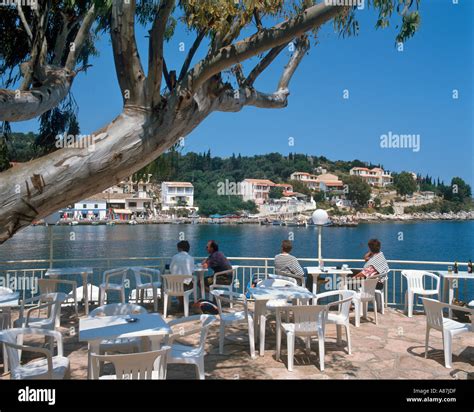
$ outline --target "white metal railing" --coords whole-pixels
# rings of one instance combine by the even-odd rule
[[[98,285],[101,281],[103,271],[117,267],[145,266],[160,269],[163,274],[172,257],[127,257],[125,258],[93,258],[17,260],[0,261],[0,286],[4,286],[21,291],[23,298],[36,294],[37,279],[42,278],[49,267],[64,267],[85,266],[93,268],[92,285]],[[401,276],[401,271],[405,269],[421,269],[435,272],[441,270],[445,270],[448,265],[454,265],[454,262],[444,261],[427,261],[387,260],[391,269],[385,287],[385,304],[393,306],[399,306],[403,304],[406,285]],[[254,275],[265,279],[274,269],[273,262],[275,258],[247,257],[228,257],[232,264],[239,267],[234,287],[240,292],[244,291]],[[324,258],[325,266],[335,265],[346,263],[353,269],[361,269],[364,263],[363,259],[350,259]],[[468,286],[467,280],[460,280],[457,285],[457,297],[463,299],[474,293],[474,288]],[[314,266],[318,264],[318,258],[297,258],[302,266]],[[134,280],[131,275],[127,286],[130,290],[134,290]],[[467,266],[467,263],[458,263],[459,267]],[[198,261],[205,257],[194,257]],[[78,285],[81,283],[78,276]]]

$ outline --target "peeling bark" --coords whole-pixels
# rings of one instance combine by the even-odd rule
[[[75,73],[66,69],[49,66],[44,70],[46,77],[41,86],[27,91],[17,90],[10,90],[0,89],[0,121],[5,121],[14,122],[32,119],[55,107],[66,97],[69,92]]]

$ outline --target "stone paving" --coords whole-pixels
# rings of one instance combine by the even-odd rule
[[[353,313],[351,317],[352,356],[347,354],[345,344],[345,334],[343,334],[343,346],[337,346],[335,325],[327,325],[326,352],[324,373],[319,370],[318,345],[316,339],[311,343],[311,355],[306,355],[303,342],[296,342],[294,372],[287,371],[286,339],[283,335],[281,361],[275,361],[275,323],[271,320],[267,322],[265,355],[251,360],[245,324],[235,328],[227,328],[225,350],[225,355],[219,355],[218,346],[218,326],[213,326],[207,340],[207,355],[205,359],[206,379],[427,379],[474,379],[474,334],[468,333],[456,336],[453,342],[453,369],[445,369],[441,332],[431,330],[429,357],[424,359],[424,339],[426,327],[425,315],[416,312],[410,319],[399,310],[388,308],[383,315],[379,314],[379,324],[375,325],[372,319],[373,313],[369,312],[369,320],[362,319],[359,329],[353,326]],[[71,379],[85,379],[87,375],[87,345],[82,342],[78,342],[77,335],[71,335],[70,330],[77,330],[78,322],[73,313],[64,308],[61,323],[61,331],[64,337],[64,349],[71,362]],[[168,379],[194,379],[196,374],[192,365],[169,365],[168,370]],[[173,305],[171,313],[180,315],[178,305]],[[1,377],[8,380],[8,373]]]

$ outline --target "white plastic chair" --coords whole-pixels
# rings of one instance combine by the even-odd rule
[[[143,305],[144,297],[145,293],[151,290],[152,292],[154,307],[154,311],[157,312],[158,310],[158,299],[161,294],[161,288],[160,271],[156,269],[139,267],[131,268],[134,274],[135,278],[136,287],[135,288],[136,300],[138,303],[139,293],[141,291],[141,302]],[[153,280],[155,276],[156,280]],[[144,277],[146,280],[145,282]]]
[[[463,311],[474,315],[474,310],[440,302],[436,300],[427,298],[422,298],[423,303],[425,310],[427,323],[425,343],[425,358],[428,358],[428,347],[430,330],[433,329],[440,331],[442,333],[445,364],[445,368],[452,368],[452,341],[454,336],[462,333],[474,331],[473,324],[467,324],[458,322],[448,318],[443,318],[443,309],[453,309]]]
[[[173,329],[178,331],[172,334],[169,339],[169,344],[172,346],[168,356],[168,364],[192,364],[196,366],[197,378],[202,380],[205,379],[204,358],[205,354],[205,344],[210,326],[216,321],[216,317],[211,315],[196,315],[179,319],[168,322],[168,325]],[[178,338],[192,335],[200,332],[199,344],[196,346],[191,346],[173,342]],[[182,326],[183,324],[199,321],[199,326],[197,327],[184,329]]]
[[[233,290],[235,279],[237,272],[238,266],[233,266],[232,269],[214,273],[213,276],[213,283],[210,285],[209,290],[212,296],[212,291],[215,290],[224,290],[229,292],[233,292]],[[218,284],[217,281],[217,277],[223,275],[228,275],[231,274],[231,281],[229,285]],[[230,307],[234,306],[233,305],[232,299],[232,295],[229,295],[231,299],[230,302]]]
[[[335,306],[339,306],[337,312],[333,311],[328,311],[326,322],[326,324],[336,324],[337,339],[337,343],[341,344],[341,328],[344,327],[346,332],[347,342],[347,348],[349,356],[352,352],[351,345],[349,316],[353,297],[355,293],[354,291],[346,290],[334,290],[316,295],[314,302],[316,305],[319,299],[336,296],[340,300],[327,304],[328,309]]]
[[[137,380],[166,379],[167,365],[167,357],[170,350],[170,346],[165,346],[158,350],[129,354],[103,355],[91,354],[91,362],[93,371],[91,375],[96,379],[103,380]],[[100,376],[99,370],[101,365],[106,362],[110,362],[114,365],[115,375],[106,375]]]
[[[413,309],[416,295],[429,296],[439,296],[440,286],[440,280],[439,276],[429,272],[420,270],[404,270],[400,273],[407,279],[407,289],[405,295],[405,313],[408,308],[408,317],[413,317]],[[424,289],[424,278],[429,277],[436,281],[436,287],[433,289]]]
[[[60,279],[38,279],[38,284],[40,293],[43,294],[56,293],[58,285],[67,285],[72,288],[71,292],[72,296],[72,303],[74,304],[75,312],[76,316],[78,316],[78,309],[77,286],[77,282],[75,281]],[[71,302],[68,294],[64,302],[67,303]]]
[[[122,353],[139,352],[143,350],[143,342],[142,338],[137,337],[135,338],[123,338],[109,339],[101,341],[99,348],[99,355],[110,353]],[[141,314],[147,313],[147,310],[143,307],[135,304],[125,303],[118,303],[114,304],[110,304],[101,306],[90,312],[89,318],[96,317]]]
[[[380,276],[379,277],[379,281],[383,281],[384,285],[384,289],[377,289],[376,287],[375,294],[377,301],[377,307],[380,311],[382,315],[385,313],[385,290],[386,284],[388,280],[388,276],[389,272],[378,275]]]
[[[380,280],[379,276],[376,276],[365,279],[355,279],[348,283],[351,284],[360,285],[359,290],[354,293],[353,298],[353,302],[355,309],[355,324],[357,328],[360,324],[361,310],[365,319],[368,319],[367,315],[368,309],[368,304],[371,303],[373,304],[374,316],[375,324],[378,325],[377,310],[377,300],[375,294],[376,286],[379,280]]]
[[[305,340],[307,353],[309,356],[311,345],[311,337],[318,336],[319,352],[320,370],[324,371],[325,341],[325,326],[327,315],[327,305],[293,305],[289,306],[285,306],[276,310],[277,325],[276,348],[276,360],[280,360],[281,346],[281,334],[282,330],[286,334],[287,340],[288,371],[293,371],[294,355],[295,338],[299,337]],[[290,323],[288,322],[281,322],[281,310],[292,312],[294,321]]]
[[[219,353],[224,355],[225,328],[226,326],[240,324],[246,324],[248,328],[249,341],[250,345],[250,353],[252,358],[256,358],[255,351],[255,334],[253,313],[248,308],[248,303],[245,295],[233,292],[229,292],[224,290],[213,290],[211,293],[216,300],[219,312],[220,325],[219,338]],[[230,303],[232,302],[239,306],[242,306],[242,310],[234,310],[234,308],[230,311],[223,311],[223,303]]]
[[[35,328],[13,328],[0,332],[0,341],[3,343],[7,353],[7,361],[11,372],[11,379],[65,379],[69,374],[69,359],[63,355],[63,346],[61,333],[57,331]],[[48,340],[55,340],[57,344],[57,355],[54,355],[54,345],[51,345],[51,349],[28,346],[22,344],[25,335],[39,335],[43,336]],[[31,360],[28,364],[21,365],[21,353],[28,352],[42,354],[44,358]]]
[[[116,291],[120,292],[121,298],[122,303],[125,303],[125,281],[127,277],[128,268],[118,268],[109,270],[103,272],[103,280],[99,287],[99,305],[101,306],[105,304],[105,296],[108,291]],[[113,278],[121,278],[121,281],[118,283],[109,281]]]
[[[67,296],[65,293],[60,292],[58,293],[51,293],[43,294],[22,300],[21,302],[19,318],[13,322],[15,328],[23,327],[38,328],[53,330],[60,325],[60,318],[61,304],[66,300]],[[28,309],[24,308],[26,304],[31,304],[33,303],[36,305]],[[38,311],[38,317],[32,317],[32,314],[36,311]],[[46,317],[41,317],[46,312]]]
[[[164,317],[167,318],[168,308],[171,300],[170,297],[183,297],[184,311],[184,315],[186,318],[189,314],[189,296],[193,293],[193,289],[185,290],[184,287],[185,281],[193,280],[192,276],[186,275],[162,275],[164,303]]]

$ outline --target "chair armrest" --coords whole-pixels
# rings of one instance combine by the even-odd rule
[[[52,355],[51,351],[45,348],[34,347],[22,345],[15,344],[10,342],[3,342],[4,345],[21,351],[24,352],[40,353],[44,355],[47,359],[48,367],[48,378],[52,378],[52,372],[53,368]]]
[[[314,300],[316,304],[318,300],[322,298],[333,296],[341,295],[342,291],[330,291],[321,293],[315,295],[313,299],[315,299]]]
[[[48,302],[34,307],[27,310],[26,313],[25,327],[27,327],[32,313],[37,310],[39,311],[39,310],[47,308],[51,308],[54,302]]]

